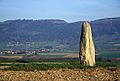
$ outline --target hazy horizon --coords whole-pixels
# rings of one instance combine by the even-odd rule
[[[77,1],[69,0],[70,1],[66,0],[43,0],[45,1],[41,0],[22,0],[0,0],[0,22],[2,22],[8,20],[25,19],[41,20],[42,19],[59,19],[64,20],[68,22],[85,21],[85,20],[89,21],[93,21],[93,20],[105,18],[120,17],[120,1],[118,0],[85,0],[75,0]]]
[[[101,19],[105,19],[114,18],[120,18],[120,17],[108,17],[106,18],[98,18],[91,20],[82,20],[72,21],[68,21],[64,19],[54,19],[50,18],[46,19],[10,19],[2,21],[0,21],[1,22],[3,22],[11,20],[63,20],[68,23],[72,23],[82,21],[89,21],[89,22]]]

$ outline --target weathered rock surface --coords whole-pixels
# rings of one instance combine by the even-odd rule
[[[79,52],[81,64],[90,66],[94,66],[95,64],[95,52],[94,43],[92,38],[92,34],[91,27],[89,23],[85,21],[82,26],[81,34],[80,43],[80,54]]]

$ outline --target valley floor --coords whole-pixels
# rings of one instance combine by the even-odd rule
[[[45,70],[47,71],[43,70],[37,71],[38,70],[30,71],[20,71],[0,70],[0,81],[120,81],[120,68],[116,67],[112,68],[107,68],[97,67],[97,68],[81,69],[61,69],[49,70]]]

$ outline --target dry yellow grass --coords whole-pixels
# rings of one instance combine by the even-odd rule
[[[63,57],[70,58],[78,58],[79,56],[79,54],[67,54]]]
[[[24,57],[22,56],[0,56],[1,58],[5,58],[14,59],[20,59]]]

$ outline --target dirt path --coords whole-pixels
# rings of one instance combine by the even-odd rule
[[[120,81],[120,68],[113,68],[109,69],[99,68],[92,68],[90,69],[63,69],[55,70],[39,71],[27,71],[29,72],[21,71],[10,71],[0,70],[0,81]]]

